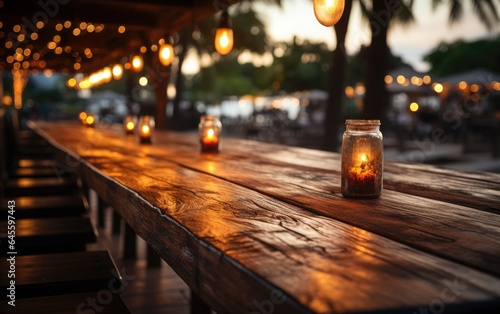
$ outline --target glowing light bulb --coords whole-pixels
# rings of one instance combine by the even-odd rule
[[[345,4],[345,0],[313,0],[314,13],[318,21],[323,25],[328,27],[334,25],[339,21],[342,16],[344,9]]]
[[[119,64],[115,64],[112,69],[112,72],[114,79],[118,80],[122,77],[123,73],[123,69],[121,65]]]
[[[220,22],[219,26],[216,31],[215,40],[215,48],[218,53],[222,55],[226,55],[232,50],[234,42],[233,33],[230,23],[229,16],[227,10],[224,10],[222,13]]]
[[[142,70],[143,66],[143,60],[142,56],[138,55],[135,55],[132,60],[132,67],[134,71],[138,72]]]
[[[171,63],[174,57],[174,50],[172,45],[168,44],[162,44],[159,51],[159,59],[162,65],[167,66],[169,66]]]

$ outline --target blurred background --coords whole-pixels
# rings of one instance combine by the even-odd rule
[[[335,27],[324,27],[315,19],[311,0],[241,1],[229,8],[234,34],[234,49],[223,57],[215,51],[212,44],[220,13],[170,36],[176,53],[172,65],[165,69],[145,67],[139,72],[125,71],[121,78],[90,88],[79,88],[78,84],[88,73],[58,73],[50,70],[32,71],[26,80],[21,104],[16,105],[23,119],[76,120],[81,111],[98,113],[100,123],[121,123],[126,115],[156,115],[154,89],[167,77],[166,124],[161,127],[184,132],[196,132],[201,114],[219,115],[222,119],[224,136],[334,151],[339,151],[345,118],[376,118],[382,121],[386,160],[413,163],[427,163],[456,169],[500,172],[500,1],[454,0],[447,1],[431,0],[414,1],[394,0],[395,9],[387,13],[387,1],[365,0],[347,1],[343,17]],[[16,107],[13,97],[13,71],[2,71],[4,94],[1,102],[9,109]],[[3,54],[0,63],[10,62]],[[154,50],[152,45],[146,45],[145,50]]]

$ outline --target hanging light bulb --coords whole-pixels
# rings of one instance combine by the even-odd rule
[[[118,80],[122,77],[123,73],[123,68],[121,64],[115,64],[112,69],[112,72],[114,79]]]
[[[216,31],[215,40],[215,48],[218,53],[222,55],[226,55],[232,50],[233,46],[233,32],[231,28],[229,16],[227,10],[224,10],[222,13],[220,22],[219,26]]]
[[[135,55],[132,59],[132,69],[136,72],[138,72],[142,70],[143,66],[143,59],[141,55]]]
[[[172,45],[168,43],[164,43],[166,44],[161,45],[159,51],[159,59],[162,65],[167,66],[171,64],[174,57],[174,49]]]
[[[339,21],[342,16],[344,9],[345,4],[345,0],[313,0],[314,12],[317,19],[321,24],[328,27],[334,25]]]

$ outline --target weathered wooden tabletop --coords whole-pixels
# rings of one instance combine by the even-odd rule
[[[500,309],[500,174],[452,171],[429,166],[385,163],[383,197],[373,200],[356,200],[343,198],[340,193],[340,154],[267,144],[251,141],[224,138],[220,154],[200,154],[197,137],[193,135],[157,131],[154,145],[140,145],[118,127],[103,126],[92,129],[73,123],[39,122],[30,126],[57,147],[60,172],[69,168],[76,172],[107,202],[114,207],[136,232],[156,250],[191,288],[219,313],[359,313],[363,312],[446,313]]]

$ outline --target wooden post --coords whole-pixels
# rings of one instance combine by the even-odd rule
[[[161,258],[152,247],[148,244],[147,247],[147,268],[156,268],[161,267]]]
[[[103,199],[99,196],[98,197],[97,219],[97,223],[98,227],[103,228],[105,228],[105,209],[107,206]]]
[[[112,234],[119,234],[121,230],[121,217],[115,209],[113,209],[112,213]]]
[[[126,259],[135,259],[137,255],[136,252],[136,235],[135,231],[131,228],[129,224],[125,222],[124,248],[123,252],[125,260]]]
[[[191,305],[190,313],[193,314],[211,314],[211,310],[210,308],[196,293],[191,290],[191,298],[190,307]]]

